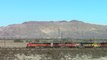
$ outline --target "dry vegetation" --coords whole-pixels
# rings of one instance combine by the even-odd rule
[[[41,57],[42,55],[42,58],[44,54],[45,58],[49,58],[49,57],[53,59],[54,60],[60,60],[61,58],[65,58],[65,55],[71,55],[69,56],[74,57],[78,55],[82,56],[85,55],[91,55],[93,59],[94,58],[97,58],[107,56],[107,48],[90,48],[92,49],[86,48],[83,49],[79,48],[65,48],[67,49],[63,48],[48,48],[38,49],[34,49],[28,48],[30,49],[24,48],[11,48],[13,49],[9,48],[4,48],[0,49],[0,56],[2,59],[3,60],[2,56],[3,57],[11,57],[18,58],[19,55],[20,57],[20,59],[23,55],[25,59],[27,55],[27,59],[29,56],[33,56],[37,57],[37,56]]]

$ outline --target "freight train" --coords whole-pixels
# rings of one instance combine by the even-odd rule
[[[28,43],[26,47],[29,48],[102,48],[107,47],[107,43]]]

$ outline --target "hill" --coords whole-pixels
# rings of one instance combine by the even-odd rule
[[[3,38],[8,38],[6,39],[11,38],[23,38],[21,39],[26,38],[32,39],[45,38],[66,38],[81,39],[86,39],[93,38],[102,39],[106,39],[107,37],[107,26],[101,25],[92,24],[83,22],[81,21],[73,20],[71,21],[33,21],[25,22],[21,24],[17,24],[9,25],[5,27],[0,27],[0,36],[1,40]]]

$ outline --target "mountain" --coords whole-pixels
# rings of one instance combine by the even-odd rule
[[[71,20],[73,21],[33,21],[25,22],[21,24],[17,24],[9,25],[5,27],[0,27],[0,39],[4,38],[8,39],[17,38],[23,38],[21,39],[26,38],[31,39],[46,38],[66,38],[81,39],[86,39],[93,38],[102,39],[106,39],[107,37],[107,26],[101,25],[99,25],[87,23],[81,21],[75,20]]]

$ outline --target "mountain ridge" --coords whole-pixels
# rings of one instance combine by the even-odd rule
[[[26,38],[36,39],[39,38],[66,38],[81,39],[87,39],[91,38],[102,39],[106,39],[107,35],[107,26],[94,24],[86,23],[81,21],[75,20],[70,21],[66,21],[62,20],[64,21],[33,21],[25,22],[21,24],[15,24],[9,25],[5,27],[0,27],[0,38],[8,38],[6,39],[11,38],[23,38],[21,39]]]

